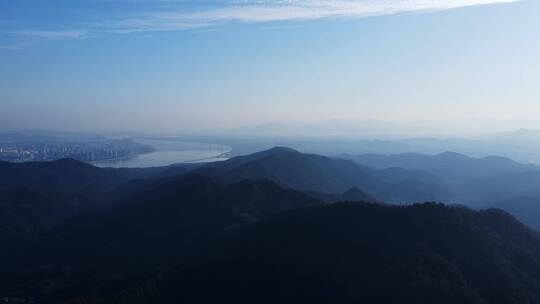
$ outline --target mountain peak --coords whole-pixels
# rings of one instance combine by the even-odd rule
[[[60,159],[49,162],[51,163],[67,165],[75,165],[92,166],[90,164],[82,162],[72,158],[62,158],[64,159]]]
[[[251,155],[251,158],[266,157],[264,156],[275,155],[285,155],[300,154],[302,153],[298,151],[288,147],[280,146],[275,146],[277,147],[270,148],[270,149],[255,153]]]
[[[291,153],[300,153],[300,152],[291,148],[282,146],[277,146],[262,152],[260,153],[272,154]]]
[[[442,153],[441,153],[436,156],[438,156],[448,158],[461,158],[459,159],[469,158],[468,156],[455,152],[447,151]]]

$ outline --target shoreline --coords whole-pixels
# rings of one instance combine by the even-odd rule
[[[217,155],[213,157],[210,157],[198,159],[186,161],[181,163],[176,163],[179,164],[185,163],[187,164],[194,163],[198,163],[202,162],[206,160],[218,159],[222,159],[226,160],[230,159],[229,154],[230,154],[230,150],[229,152],[225,152],[221,154]]]
[[[120,158],[112,158],[89,162],[88,163],[98,167],[130,168],[135,167],[159,167],[186,164],[192,164],[226,160],[230,158],[233,151],[233,147],[218,144],[208,143],[203,143],[175,140],[165,139],[167,140],[143,138],[140,143],[137,139],[132,139],[137,143],[150,146],[155,150],[147,153],[139,153]]]

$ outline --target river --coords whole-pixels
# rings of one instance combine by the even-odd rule
[[[226,160],[225,154],[230,152],[231,148],[226,146],[214,144],[195,143],[178,141],[173,139],[134,139],[135,142],[152,146],[155,150],[154,152],[138,155],[123,159],[98,161],[93,164],[99,167],[128,168],[142,168],[164,166],[180,163],[211,162]]]

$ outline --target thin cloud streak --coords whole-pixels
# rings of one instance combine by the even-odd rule
[[[244,1],[223,1],[213,6],[188,6],[194,1],[181,1],[168,7],[167,11],[157,11],[142,13],[137,16],[111,16],[99,22],[89,22],[73,25],[61,25],[65,28],[70,26],[78,30],[10,30],[3,33],[46,40],[75,39],[94,34],[125,34],[147,32],[177,31],[213,27],[233,23],[257,23],[283,21],[310,20],[329,18],[357,18],[423,11],[438,11],[470,6],[517,2],[521,0],[284,0],[270,1],[246,0]],[[176,1],[166,1],[172,4]]]
[[[59,31],[49,30],[46,31],[42,30],[14,30],[10,31],[5,31],[5,33],[10,34],[31,37],[39,38],[48,40],[71,39],[76,38],[80,38],[86,35],[86,31],[72,30],[57,30]]]
[[[143,17],[127,19],[114,22],[104,22],[99,25],[103,31],[118,33],[126,33],[156,31],[173,31],[220,25],[234,22],[255,23],[280,21],[311,20],[327,18],[358,18],[421,11],[437,11],[470,6],[503,3],[512,3],[520,0],[336,0],[303,0],[301,1],[230,1],[219,7],[213,7],[187,12],[181,10],[149,14]]]
[[[27,45],[28,47],[28,43],[19,43],[19,44],[1,45],[0,46],[0,50],[8,50],[15,51],[24,49]]]

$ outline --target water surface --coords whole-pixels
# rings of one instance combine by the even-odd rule
[[[198,143],[184,142],[171,139],[134,139],[135,142],[152,146],[156,151],[123,159],[99,161],[93,164],[99,167],[128,168],[140,168],[164,166],[180,163],[209,162],[222,161],[227,159],[224,155],[232,150],[231,148],[223,145]]]

